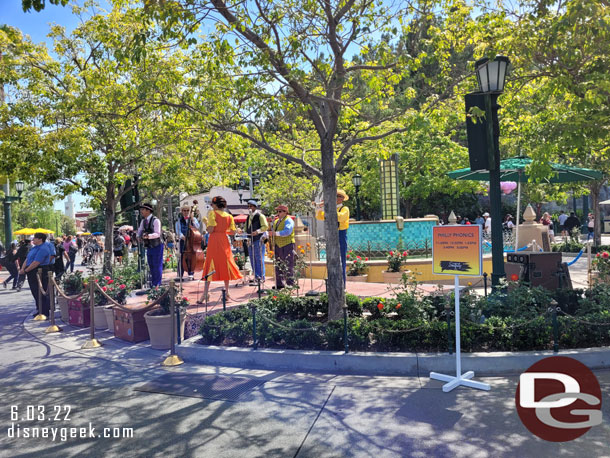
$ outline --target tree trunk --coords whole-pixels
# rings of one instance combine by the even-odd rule
[[[338,224],[336,204],[336,194],[337,190],[333,148],[331,139],[327,137],[322,139],[322,144],[321,154],[323,175],[322,180],[324,200],[326,243],[326,259],[328,274],[328,314],[329,320],[333,320],[341,318],[345,297],[339,242]]]
[[[116,208],[116,201],[114,175],[111,170],[109,174],[106,190],[106,196],[104,204],[105,212],[105,237],[103,263],[103,273],[107,275],[112,275],[113,238],[114,240],[113,233]]]

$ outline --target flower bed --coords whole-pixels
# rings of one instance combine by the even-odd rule
[[[561,310],[558,316],[559,348],[575,348],[610,345],[610,286],[599,285],[590,290],[558,291],[551,293],[543,289],[518,286],[507,293],[487,298],[477,296],[466,290],[461,299],[462,315],[461,343],[463,351],[516,351],[553,349],[553,328],[551,316],[548,310],[550,301],[555,298]],[[398,351],[409,352],[422,351],[445,352],[449,346],[446,312],[452,310],[453,298],[433,297],[420,297],[414,288],[406,288],[393,299],[368,298],[361,300],[352,295],[347,295],[349,348],[355,351]],[[343,334],[343,320],[326,321],[327,298],[324,294],[318,298],[294,297],[279,295],[252,301],[257,308],[257,341],[258,347],[318,350],[340,350],[344,349]],[[201,327],[202,345],[252,345],[252,311],[247,305],[210,316]]]

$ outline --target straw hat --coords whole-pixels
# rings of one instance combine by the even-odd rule
[[[341,189],[337,189],[337,196],[341,195],[343,197],[344,201],[348,201],[349,199],[349,197],[345,191]]]

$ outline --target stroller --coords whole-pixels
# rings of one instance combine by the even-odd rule
[[[82,261],[82,265],[93,265],[95,262],[95,246],[91,243],[87,243],[83,248]]]

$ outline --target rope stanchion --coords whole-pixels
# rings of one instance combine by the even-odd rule
[[[579,323],[592,326],[610,326],[610,322],[605,322],[597,323],[584,320],[582,320],[562,310],[558,310],[558,313],[560,313],[568,318],[569,318]]]
[[[61,332],[62,330],[55,322],[55,285],[54,274],[51,270],[48,273],[48,292],[50,304],[50,318],[51,324],[45,331],[45,333],[50,333]]]
[[[36,275],[36,279],[38,283],[38,314],[32,319],[35,321],[47,321],[47,316],[42,313],[42,301],[43,291],[41,279],[41,270],[37,268]]]
[[[103,345],[95,337],[94,309],[95,305],[95,287],[96,283],[91,278],[88,287],[89,287],[90,317],[90,340],[81,346],[82,349],[88,349],[99,348]]]
[[[175,318],[176,311],[175,300],[175,280],[171,278],[168,289],[170,304],[170,315],[171,317],[170,322],[171,330],[170,334],[171,338],[170,349],[170,355],[162,362],[162,366],[175,366],[183,364],[184,362],[180,357],[176,355],[175,350],[176,333]]]
[[[83,296],[84,292],[84,291],[78,294],[72,296],[68,296],[61,288],[57,283],[54,278],[50,278],[50,282],[51,280],[56,289],[57,294],[67,300],[75,300],[79,299]]]
[[[581,249],[577,256],[570,262],[568,263],[567,264],[568,267],[572,265],[578,261],[584,252],[584,248],[582,249]]]

